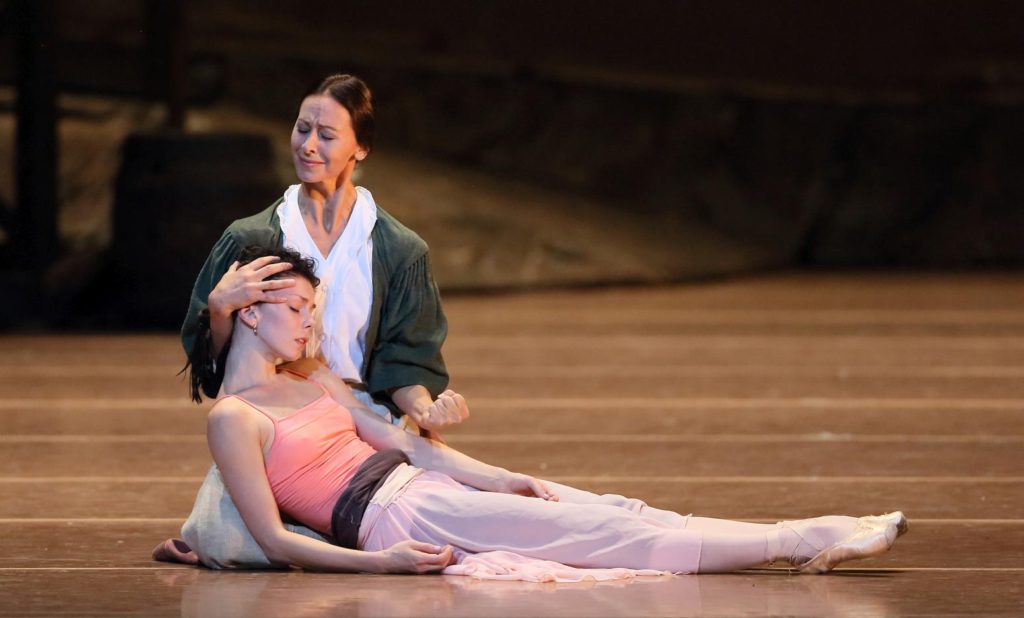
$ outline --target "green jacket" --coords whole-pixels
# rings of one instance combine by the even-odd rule
[[[440,350],[447,333],[447,322],[441,306],[439,291],[432,277],[427,244],[418,236],[378,206],[377,220],[371,234],[373,244],[372,261],[373,296],[365,342],[365,353],[361,372],[364,384],[373,397],[399,412],[388,394],[390,389],[411,385],[423,385],[435,399],[448,385],[448,375]],[[215,244],[196,280],[181,333],[182,344],[193,365],[197,364],[193,355],[197,338],[209,322],[199,318],[206,311],[209,294],[245,246],[253,244],[276,247],[283,244],[283,236],[276,210],[280,199],[265,210],[252,216],[234,221]],[[214,388],[206,388],[206,394],[212,397],[221,386],[218,382]]]

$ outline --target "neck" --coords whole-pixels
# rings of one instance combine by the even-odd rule
[[[344,227],[352,213],[357,197],[354,185],[349,181],[340,185],[332,191],[326,191],[321,184],[309,184],[303,183],[298,198],[298,205],[303,216],[328,233]]]
[[[241,325],[236,325],[232,339],[237,341],[233,341],[226,360],[225,373],[222,389],[225,395],[236,394],[248,389],[266,384],[273,380],[276,375],[276,360],[258,338],[253,336]]]

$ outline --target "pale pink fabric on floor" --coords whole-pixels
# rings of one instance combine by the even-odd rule
[[[491,551],[474,554],[459,553],[457,557],[458,563],[448,567],[442,572],[446,575],[459,575],[491,580],[512,580],[541,583],[545,582],[572,583],[589,580],[602,581],[625,579],[640,576],[666,576],[669,572],[645,569],[611,568],[578,568],[552,561],[536,559],[505,551]]]
[[[369,504],[362,523],[363,550],[373,551],[383,550],[398,542],[411,539],[455,548],[456,563],[445,569],[444,574],[465,575],[483,579],[509,579],[538,582],[571,582],[593,579],[599,581],[646,575],[696,572],[699,564],[702,532],[680,529],[619,507],[600,504],[573,504],[473,490],[438,472],[426,471],[408,483],[388,505]]]

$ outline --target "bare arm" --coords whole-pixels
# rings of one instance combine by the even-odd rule
[[[310,374],[310,378],[322,384],[331,394],[333,398],[351,412],[360,438],[379,450],[389,448],[398,448],[408,455],[413,465],[421,468],[443,472],[457,481],[482,490],[535,496],[550,500],[558,500],[556,496],[542,483],[536,479],[479,461],[438,441],[413,435],[390,424],[364,406],[351,392],[350,388],[327,368],[322,366]]]
[[[381,552],[366,552],[334,546],[289,531],[284,527],[264,469],[260,430],[253,413],[241,402],[233,398],[219,401],[209,413],[207,435],[210,450],[228,489],[248,529],[269,559],[276,564],[289,564],[317,570],[422,573],[439,570],[451,562],[451,548],[441,548],[413,541],[406,541]]]

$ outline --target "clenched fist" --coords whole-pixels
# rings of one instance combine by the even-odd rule
[[[441,393],[438,398],[423,410],[415,410],[409,413],[418,426],[427,430],[436,431],[442,428],[460,423],[469,418],[469,409],[464,397],[449,388]]]

